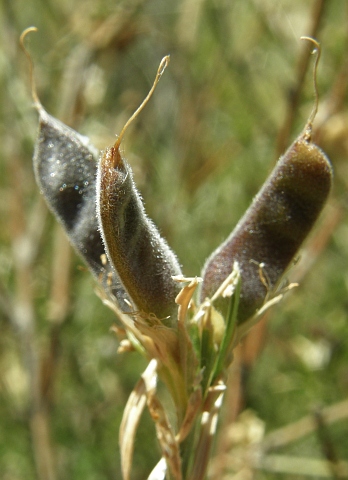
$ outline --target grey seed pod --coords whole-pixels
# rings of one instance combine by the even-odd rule
[[[122,310],[129,311],[129,307],[125,301],[127,296],[116,273],[107,262],[105,266],[102,260],[105,252],[99,231],[95,207],[96,176],[98,151],[86,138],[50,115],[37,102],[36,106],[40,116],[39,123],[39,129],[36,141],[33,161],[36,180],[44,197],[50,208],[65,229],[73,246],[82,257],[98,280],[110,294],[116,298]]]

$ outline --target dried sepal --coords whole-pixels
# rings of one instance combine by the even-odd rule
[[[202,278],[198,277],[188,278],[181,275],[176,276],[172,279],[179,284],[180,282],[181,284],[188,283],[180,291],[175,299],[175,303],[179,305],[178,314],[178,322],[183,325],[185,324],[188,314],[188,310],[191,304],[193,296],[197,288],[202,281]]]

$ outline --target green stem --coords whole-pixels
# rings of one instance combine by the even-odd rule
[[[188,474],[193,462],[194,457],[193,453],[195,449],[195,441],[198,424],[200,420],[201,416],[198,416],[194,426],[189,434],[180,446],[182,463],[182,474],[184,479],[188,478]]]

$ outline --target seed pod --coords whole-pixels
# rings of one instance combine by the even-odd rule
[[[126,128],[148,101],[168,61],[166,56],[161,63],[153,86],[147,97],[139,108],[126,124],[114,146],[106,149],[103,153],[98,166],[97,187],[97,209],[101,233],[109,260],[114,267],[122,281],[123,285],[137,308],[148,314],[153,313],[159,318],[164,318],[173,314],[175,307],[175,298],[178,292],[177,284],[173,281],[172,276],[182,274],[176,257],[145,212],[143,203],[134,183],[131,168],[120,152],[120,144]]]
[[[97,169],[98,151],[89,143],[87,139],[48,114],[42,107],[38,107],[39,117],[39,130],[35,146],[33,161],[36,180],[44,197],[50,208],[65,229],[73,246],[83,258],[99,281],[104,285],[106,291],[115,296],[121,308],[125,311],[130,309],[124,301],[127,297],[116,274],[109,264],[104,265],[102,260],[105,252],[98,226],[95,208],[96,174]]]
[[[116,298],[122,310],[128,311],[129,307],[124,300],[128,298],[116,274],[109,264],[104,264],[103,259],[105,252],[99,231],[95,209],[95,197],[97,162],[99,155],[98,150],[84,137],[47,113],[42,106],[38,98],[33,81],[32,60],[23,43],[26,33],[37,29],[29,28],[21,35],[21,44],[29,60],[33,100],[39,115],[39,128],[36,140],[33,161],[36,180],[45,199],[50,209],[61,223],[68,235],[71,243],[87,264],[95,276],[103,285],[106,291]]]
[[[238,323],[243,322],[253,315],[262,305],[268,293],[275,289],[285,271],[316,221],[327,199],[332,184],[332,167],[327,157],[311,140],[312,125],[317,109],[317,90],[315,85],[316,99],[315,106],[302,133],[279,160],[273,171],[232,233],[207,260],[202,272],[203,280],[200,296],[201,301],[212,296],[219,286],[232,271],[233,263],[238,261],[241,272],[241,293],[238,314]],[[227,312],[229,299],[220,299],[214,304],[223,315]],[[315,75],[319,54],[313,71]]]

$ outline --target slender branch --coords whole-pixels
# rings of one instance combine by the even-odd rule
[[[329,430],[328,427],[325,416],[323,414],[321,408],[317,408],[313,413],[314,419],[317,426],[316,434],[322,450],[324,456],[327,460],[328,466],[331,471],[333,479],[337,479],[341,478],[344,473],[340,467],[339,462],[338,455]]]
[[[283,455],[269,455],[261,459],[254,461],[253,467],[257,469],[280,474],[298,475],[319,478],[332,478],[332,472],[327,461],[313,458],[305,458]],[[336,478],[348,478],[348,462],[340,462],[341,476]]]
[[[284,427],[274,431],[265,436],[261,446],[263,451],[266,452],[274,450],[288,445],[315,431],[317,427],[312,415],[307,415],[301,419]],[[348,400],[343,401],[322,409],[322,415],[324,415],[326,423],[329,424],[348,418]]]

